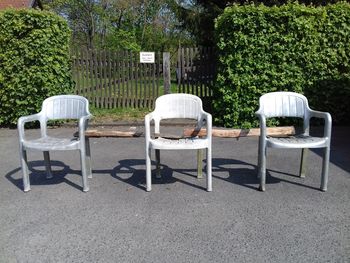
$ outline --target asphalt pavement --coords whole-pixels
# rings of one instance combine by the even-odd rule
[[[350,127],[334,127],[333,132],[328,192],[319,191],[322,159],[320,150],[310,150],[306,178],[298,178],[300,150],[283,150],[273,149],[268,151],[266,192],[258,192],[257,166],[258,137],[249,137],[237,139],[213,138],[213,192],[206,192],[206,179],[196,179],[196,151],[161,151],[162,179],[153,178],[152,192],[145,192],[145,142],[143,137],[131,138],[91,138],[93,178],[89,179],[90,191],[86,193],[82,192],[82,184],[79,155],[76,151],[51,153],[54,175],[54,179],[46,180],[42,152],[29,152],[31,192],[23,193],[22,178],[19,162],[17,130],[0,129],[0,262],[187,262],[350,262]],[[61,128],[48,131],[56,137],[75,133],[73,128]],[[28,130],[29,136],[35,136],[39,130]]]

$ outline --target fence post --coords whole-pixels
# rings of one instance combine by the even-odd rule
[[[168,94],[171,93],[170,90],[170,85],[171,81],[170,74],[170,53],[168,52],[163,52],[163,69],[164,87],[164,94]]]

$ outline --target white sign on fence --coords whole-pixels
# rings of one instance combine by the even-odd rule
[[[155,63],[155,52],[140,52],[140,63]]]

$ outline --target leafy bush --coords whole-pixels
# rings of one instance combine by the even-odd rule
[[[18,117],[25,115],[34,113],[39,111],[43,100],[49,96],[68,93],[72,91],[73,83],[71,79],[70,68],[69,45],[70,32],[67,23],[61,18],[51,13],[34,10],[7,10],[0,12],[0,125],[10,125],[17,122]]]
[[[335,122],[342,123],[349,122],[350,110],[348,104],[350,97],[350,3],[339,3],[322,7],[308,7],[295,3],[290,3],[279,7],[267,7],[263,5],[234,5],[225,9],[224,13],[216,19],[217,44],[219,55],[219,64],[214,105],[218,123],[228,127],[258,127],[258,121],[254,114],[258,107],[258,98],[265,93],[275,91],[291,91],[303,93],[308,97],[310,106],[316,109],[330,112]]]

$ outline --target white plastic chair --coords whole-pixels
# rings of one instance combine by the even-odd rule
[[[300,94],[292,92],[272,92],[261,96],[259,102],[260,106],[258,111],[256,113],[260,120],[260,129],[258,165],[259,169],[258,175],[260,178],[260,190],[265,192],[266,168],[266,151],[267,147],[276,148],[302,148],[302,151],[299,177],[305,177],[307,149],[310,148],[324,148],[324,153],[322,170],[321,185],[320,189],[323,191],[327,190],[331,134],[332,119],[329,113],[311,110],[308,105],[308,102],[306,97]],[[266,119],[273,117],[298,117],[303,119],[303,133],[300,135],[284,137],[269,137],[266,133]],[[321,118],[325,120],[324,134],[323,137],[314,137],[309,135],[310,123],[310,119],[314,117]]]
[[[153,148],[155,150],[157,167],[157,171],[159,174],[160,150],[196,150],[207,149],[207,191],[212,191],[212,151],[211,147],[212,143],[212,118],[210,114],[205,112],[202,107],[202,102],[200,98],[196,96],[188,94],[169,94],[159,97],[156,101],[156,106],[154,111],[145,116],[145,128],[146,150],[146,190],[151,192],[151,152]],[[195,137],[176,140],[163,138],[161,137],[151,138],[150,123],[154,119],[155,133],[156,136],[160,134],[160,121],[163,119],[175,119],[173,118],[193,119],[197,121],[196,130],[206,125],[207,132],[207,136],[203,138]],[[203,161],[200,158],[201,154],[199,152],[198,157],[198,163]],[[201,174],[201,165],[198,165],[198,174]]]
[[[61,95],[50,97],[44,100],[41,111],[39,113],[28,116],[19,117],[18,124],[20,155],[20,159],[22,168],[24,191],[26,192],[30,190],[30,183],[28,171],[27,154],[27,150],[34,150],[43,151],[45,164],[47,173],[47,178],[51,178],[53,177],[51,169],[49,151],[53,150],[57,151],[66,150],[79,150],[80,152],[82,170],[83,190],[86,193],[89,189],[87,178],[92,178],[91,163],[91,159],[89,139],[85,137],[85,132],[91,115],[88,108],[89,104],[87,99],[83,97],[75,95]],[[59,119],[79,119],[79,138],[59,138],[49,137],[47,134],[47,120],[57,120]],[[41,136],[40,138],[31,140],[26,140],[24,124],[33,121],[40,121]]]

